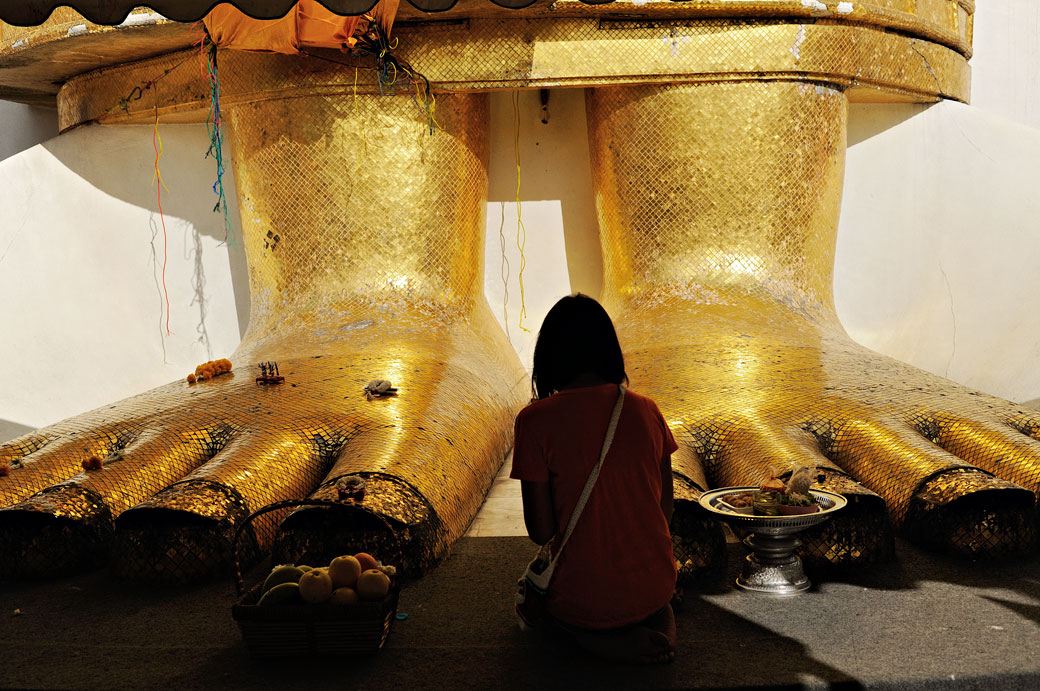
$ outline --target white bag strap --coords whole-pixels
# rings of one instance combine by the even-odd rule
[[[597,480],[604,460],[611,446],[624,401],[625,390],[624,386],[619,385],[619,395],[612,412],[598,462],[592,469],[570,519],[560,544],[546,571],[550,571],[555,565],[581,514]]]

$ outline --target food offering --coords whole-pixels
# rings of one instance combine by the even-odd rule
[[[365,552],[354,555],[337,556],[328,566],[315,567],[304,565],[283,564],[275,566],[268,575],[260,589],[257,605],[262,607],[276,605],[353,605],[363,602],[382,601],[389,594],[396,571],[395,566],[381,564]]]
[[[704,492],[699,499],[700,506],[725,521],[737,532],[744,535],[743,542],[750,550],[736,584],[741,589],[765,595],[788,596],[804,592],[811,586],[796,550],[801,543],[797,536],[799,532],[827,520],[836,512],[846,506],[847,501],[842,495],[822,489],[809,489],[816,476],[811,468],[794,470],[786,484],[774,475],[758,486],[725,487]]]
[[[253,655],[373,654],[382,648],[395,618],[399,591],[395,566],[383,564],[369,553],[338,556],[327,565],[283,564],[274,566],[262,582],[244,594],[232,608],[233,617],[238,623],[248,648]]]
[[[762,516],[803,515],[820,512],[821,508],[817,499],[809,490],[815,478],[815,469],[810,467],[802,467],[793,471],[786,482],[774,473],[756,489],[745,489],[722,495],[717,502],[717,507],[739,514]]]

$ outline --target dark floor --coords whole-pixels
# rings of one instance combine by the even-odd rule
[[[731,544],[730,573],[710,593],[690,593],[678,618],[679,654],[674,664],[651,668],[627,667],[587,658],[564,644],[528,637],[517,630],[512,617],[513,584],[533,549],[525,538],[464,538],[436,571],[403,589],[398,610],[408,618],[396,622],[385,648],[375,658],[319,660],[252,659],[229,612],[236,595],[230,581],[184,589],[143,589],[112,581],[104,571],[51,582],[0,584],[0,684],[1,688],[118,690],[123,689],[357,688],[372,689],[684,688],[867,689],[1040,689],[1040,557],[1002,564],[973,564],[929,556],[901,543],[897,563],[863,570],[853,578],[811,573],[817,585],[807,594],[785,599],[754,596],[731,587],[744,547]]]

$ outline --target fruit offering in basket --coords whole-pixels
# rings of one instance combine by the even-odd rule
[[[343,555],[332,560],[328,566],[317,567],[287,564],[275,566],[264,581],[258,605],[312,604],[353,605],[361,602],[382,600],[389,593],[396,570],[393,566],[383,565],[370,555],[364,552],[353,555]]]
[[[773,475],[760,486],[759,490],[753,493],[752,507],[754,515],[771,516],[815,513],[821,509],[809,489],[815,478],[814,467],[801,467],[794,470],[786,483],[781,479]]]

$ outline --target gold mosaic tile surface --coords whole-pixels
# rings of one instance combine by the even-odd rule
[[[933,1],[913,8],[960,37],[932,41],[831,19],[797,23],[764,18],[645,22],[576,16],[559,20],[480,17],[434,32],[402,31],[400,55],[446,91],[589,84],[589,129],[604,258],[604,301],[617,322],[634,388],[656,399],[683,447],[676,455],[676,551],[684,577],[719,563],[721,533],[694,503],[707,487],[757,483],[771,470],[807,463],[821,468],[820,484],[851,499],[844,515],[805,535],[805,557],[830,564],[881,560],[891,554],[891,522],[930,547],[978,557],[1024,550],[1035,543],[1035,495],[1040,493],[1040,416],[875,354],[849,341],[834,313],[830,285],[844,162],[848,94],[867,88],[913,98],[968,97],[963,40],[970,42],[970,5]],[[474,516],[511,441],[511,418],[528,395],[525,374],[482,299],[480,265],[487,164],[487,105],[484,95],[439,93],[434,136],[408,95],[376,96],[369,63],[222,53],[221,80],[250,277],[251,324],[230,373],[194,385],[179,381],[0,446],[12,473],[0,479],[0,555],[9,575],[27,575],[94,560],[111,543],[118,573],[141,580],[194,580],[228,567],[231,534],[257,508],[297,497],[341,501],[341,509],[302,508],[265,514],[248,527],[246,559],[272,547],[293,558],[351,544],[396,551],[406,572],[421,573],[442,556]],[[61,126],[156,116],[199,118],[209,90],[187,52],[81,76],[62,88]],[[284,384],[257,385],[257,361],[279,361]],[[112,107],[134,87],[165,72],[167,77],[124,110]],[[376,377],[393,381],[397,395],[372,400],[361,387]],[[341,500],[337,482],[350,475],[365,479],[365,496]],[[102,470],[83,470],[84,459],[103,458]]]
[[[865,99],[934,101],[941,97],[968,100],[971,76],[964,54],[938,43],[866,26],[743,19],[638,21],[626,19],[577,17],[549,20],[472,19],[435,30],[400,30],[394,56],[410,64],[441,90],[460,91],[495,89],[760,79],[793,79],[829,82]],[[63,130],[86,122],[139,122],[161,117],[204,122],[209,104],[209,86],[198,67],[197,51],[190,50],[125,66],[102,69],[76,77],[63,86],[58,98],[59,124]],[[314,51],[311,57],[221,53],[221,70],[235,73],[222,93],[225,106],[265,97],[271,90],[289,88],[328,93],[378,92],[372,60],[330,51]],[[127,94],[162,75],[162,79],[123,108],[116,107]],[[333,77],[329,68],[337,62],[347,66]]]
[[[610,15],[652,19],[663,18],[782,18],[794,21],[832,21],[873,25],[897,30],[958,48],[959,52],[970,56],[972,20],[975,8],[973,0],[864,0],[843,4],[835,0],[827,0],[816,4],[793,0],[692,0],[681,2],[666,0],[635,2],[622,1],[593,5],[575,0],[537,1],[520,11],[498,7],[488,0],[461,0],[451,10],[434,14],[424,13],[402,3],[396,20],[400,23],[417,22],[428,24],[441,20],[456,21],[462,18],[537,18]],[[83,34],[111,32],[114,28],[91,23],[70,7],[57,7],[45,20],[33,26],[16,26],[0,22],[0,56],[50,42],[65,41]],[[151,18],[152,8],[138,7],[131,12]]]
[[[604,262],[604,302],[616,319],[633,387],[654,397],[679,438],[698,452],[677,457],[677,471],[693,477],[700,462],[711,486],[756,484],[769,469],[808,464],[838,469],[884,499],[896,524],[931,537],[931,544],[969,554],[1026,550],[1033,539],[1032,495],[1040,492],[1040,447],[1034,438],[1037,416],[1007,402],[975,392],[858,346],[847,337],[834,315],[831,288],[834,246],[842,186],[846,107],[841,91],[816,84],[749,82],[711,85],[596,89],[587,92],[590,139]],[[952,513],[921,510],[969,498],[989,514],[986,540],[969,539],[957,524],[905,526],[908,520],[941,522]]]
[[[42,500],[34,492],[61,480],[92,493],[115,518],[118,571],[141,580],[194,580],[226,566],[231,531],[247,514],[273,502],[302,497],[348,474],[386,475],[393,483],[371,481],[363,499],[347,501],[356,515],[384,516],[404,528],[427,533],[420,556],[403,555],[405,569],[426,569],[464,532],[486,493],[512,441],[512,418],[530,392],[523,369],[483,300],[481,263],[486,192],[487,96],[446,95],[438,99],[438,131],[433,136],[409,96],[318,96],[246,102],[227,112],[252,295],[250,325],[230,373],[193,384],[182,381],[68,421],[3,447],[12,462],[12,475],[0,479],[0,493],[8,516],[22,515]],[[272,513],[253,522],[255,548],[269,548],[281,515]],[[272,386],[254,383],[259,361],[277,361],[286,382]],[[397,394],[370,400],[362,389],[369,380],[390,379]],[[102,470],[84,471],[80,464],[88,456],[108,457]],[[96,518],[70,506],[65,513],[89,522]],[[349,534],[349,521],[335,530]]]

